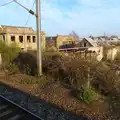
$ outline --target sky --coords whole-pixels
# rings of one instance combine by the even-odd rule
[[[90,35],[97,36],[104,35],[104,33],[107,35],[119,35],[120,37],[120,0],[41,0],[41,29],[47,33],[47,36],[55,36],[56,34],[63,35],[67,35],[72,32],[70,31],[74,31],[81,37],[85,37]],[[24,9],[15,3],[12,3],[8,5],[3,7],[0,7],[0,24],[3,25],[24,26],[28,18],[29,13]],[[31,9],[33,5],[34,0],[17,0],[23,5]],[[36,30],[36,21],[34,16],[30,15],[30,18],[28,22],[27,27],[32,27]],[[5,3],[11,1],[9,0],[0,0],[0,6]],[[35,4],[33,10],[35,11]]]

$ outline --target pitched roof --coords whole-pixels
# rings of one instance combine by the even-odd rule
[[[33,27],[28,27],[14,26],[0,25],[0,33],[4,33],[17,34],[36,34],[36,31],[31,28]]]
[[[97,43],[97,41],[92,39],[93,38],[84,38],[83,41],[85,39],[87,41],[94,47],[98,46]]]

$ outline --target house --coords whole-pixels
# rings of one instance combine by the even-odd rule
[[[58,49],[65,47],[70,47],[68,46],[72,47],[71,44],[72,46],[75,42],[75,37],[70,35],[63,35],[65,36],[61,35],[57,35],[57,36],[50,37],[46,37],[46,44],[49,45],[47,44],[52,45],[53,45]],[[54,41],[54,42],[53,43],[53,41]]]
[[[75,37],[71,35],[67,35],[61,36],[63,35],[57,35],[56,44],[57,49],[64,47],[68,47],[68,46],[73,44],[75,41]]]
[[[96,53],[96,58],[98,61],[102,60],[103,56],[103,47],[99,45],[101,44],[98,42],[100,40],[97,38],[93,38],[95,39],[89,38],[83,38],[83,40],[81,42],[81,47],[86,48],[87,48],[87,51],[90,51]]]
[[[83,38],[83,40],[81,42],[81,47],[89,47],[87,48],[92,47],[97,47],[98,45],[97,46],[97,41],[92,39],[93,38]]]
[[[36,50],[37,48],[37,41],[36,37],[37,39],[36,31],[35,31],[30,27],[25,27],[15,26],[11,26],[1,25],[0,28],[0,39],[5,42],[5,43],[9,45],[9,44],[13,43],[17,43],[21,49],[26,50]],[[46,43],[45,40],[45,36],[46,36],[45,32],[41,32],[42,45],[42,49],[45,50]]]

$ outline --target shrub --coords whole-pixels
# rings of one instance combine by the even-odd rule
[[[43,64],[44,72],[51,75],[57,80],[59,79],[63,84],[68,84],[72,87],[75,88],[79,88],[84,84],[85,84],[87,80],[88,70],[89,63],[85,59],[81,59],[71,56],[66,56],[59,54],[55,54],[53,55],[45,55],[43,60]]]
[[[66,71],[65,75],[66,75],[64,79],[68,81],[72,86],[78,88],[78,89],[84,84],[87,82],[88,72],[88,68],[89,64],[88,61],[87,61],[83,59],[71,58],[67,58],[70,60],[66,61],[65,67],[66,65]]]
[[[9,73],[10,74],[14,74],[19,72],[18,66],[14,64],[10,63],[7,68],[7,69]]]
[[[20,51],[20,48],[16,45],[18,44],[10,44],[9,46],[5,44],[5,43],[0,41],[0,53],[1,53],[4,66],[4,68],[11,62],[12,62],[13,59],[17,56]]]
[[[97,90],[100,90],[98,91],[104,95],[107,95],[111,93],[115,88],[116,90],[116,82],[118,79],[119,78],[117,74],[116,75],[116,70],[113,70],[111,65],[108,64],[104,62],[100,62],[102,63],[98,63],[98,64],[93,66],[91,69],[92,72],[91,75],[93,79],[92,84]]]
[[[109,96],[107,100],[108,100],[110,113],[113,117],[114,115],[114,120],[116,117],[116,120],[120,119],[120,111],[119,113],[120,109],[120,91],[113,91],[111,95]]]
[[[19,54],[13,61],[13,63],[18,65],[20,72],[30,75],[34,75],[32,76],[37,75],[37,62],[36,55],[34,55],[31,53],[26,52],[23,52],[19,53]]]
[[[48,47],[46,51],[49,52],[57,52],[57,48],[53,46],[49,47]]]
[[[83,87],[82,91],[80,92],[82,93],[77,94],[77,98],[84,101],[85,103],[89,104],[94,101],[98,100],[99,96],[97,92],[96,93],[95,89],[90,86],[91,87]]]

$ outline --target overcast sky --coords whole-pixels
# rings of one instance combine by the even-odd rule
[[[106,35],[112,35],[112,34],[116,35],[120,35],[120,0],[41,0],[41,6],[42,12],[41,16],[42,22],[42,30],[46,32],[48,36],[56,35],[57,34],[66,35],[70,33],[73,29],[80,37],[86,36],[88,36],[91,34],[96,36],[99,35],[103,35],[105,31]],[[24,26],[27,20],[29,13],[15,3],[13,3],[4,7],[0,7],[0,24],[9,25],[20,26]],[[25,6],[29,8],[31,8],[34,0],[17,0]],[[36,24],[35,17],[31,15],[27,26],[34,27],[32,28],[36,29]],[[0,5],[10,1],[11,0],[0,0]],[[34,9],[35,11],[35,7],[34,5]]]

